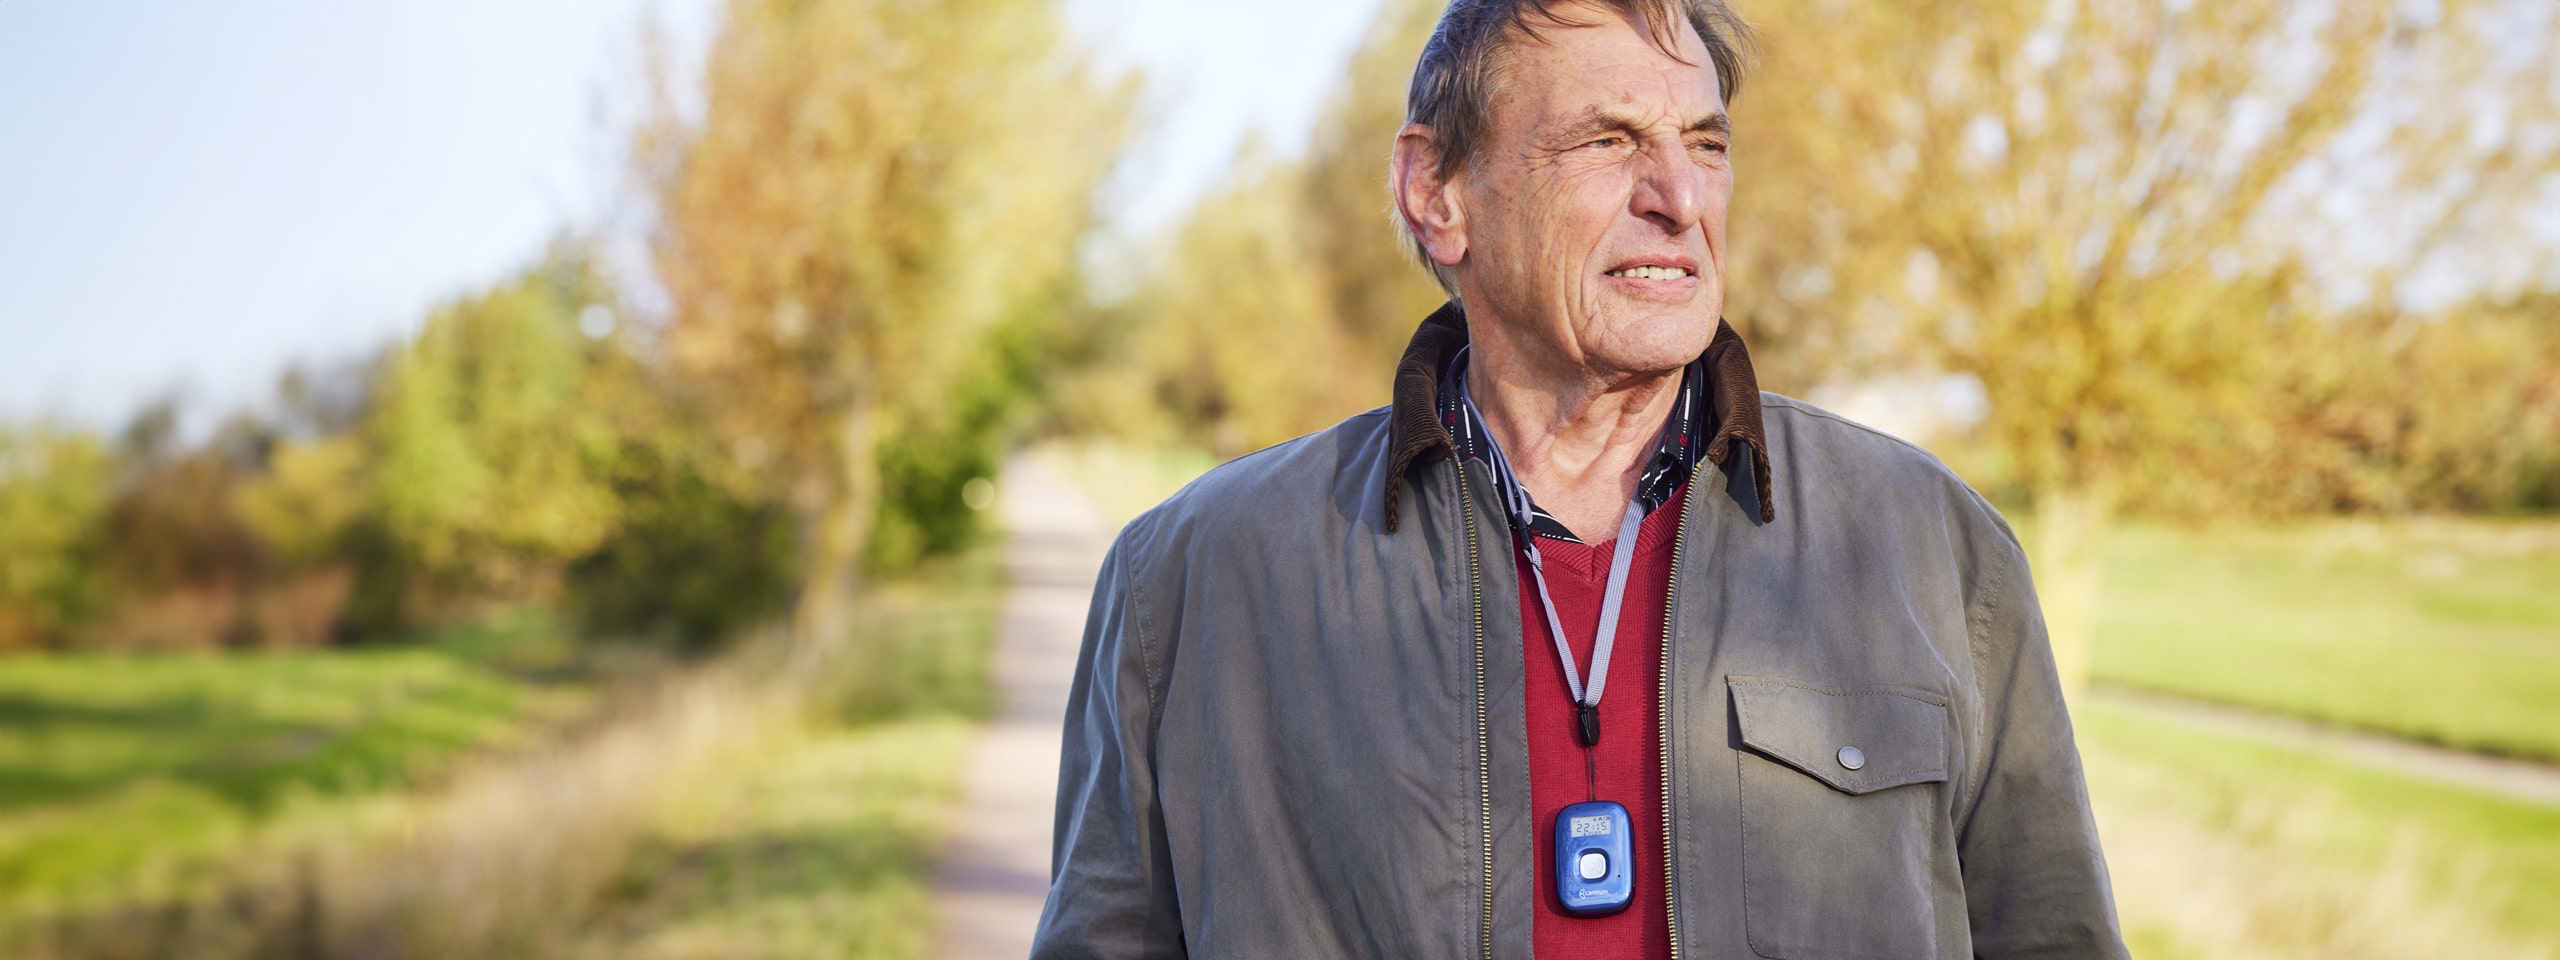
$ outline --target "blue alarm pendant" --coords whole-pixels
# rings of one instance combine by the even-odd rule
[[[1625,806],[1613,801],[1592,801],[1569,805],[1561,810],[1554,821],[1553,842],[1556,887],[1563,911],[1575,917],[1599,917],[1621,912],[1631,904],[1633,892],[1631,820]]]

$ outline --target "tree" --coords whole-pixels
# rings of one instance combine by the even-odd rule
[[[1736,304],[1754,336],[1827,358],[1829,372],[1918,367],[1978,380],[1989,402],[1982,436],[2035,510],[2032,556],[2066,682],[2080,685],[2095,601],[2098,542],[2127,487],[2240,461],[2293,440],[2272,415],[2304,380],[2298,361],[2358,345],[2338,338],[2352,315],[2397,312],[2406,278],[2497,234],[2555,170],[2552,18],[2521,3],[2394,4],[2361,0],[2228,3],[1824,0],[1755,7],[1767,61],[1736,109]]]
[[[1448,298],[1397,238],[1387,176],[1392,145],[1405,123],[1407,89],[1416,64],[1445,4],[1436,0],[1387,0],[1349,65],[1344,83],[1333,95],[1312,136],[1304,174],[1302,208],[1312,221],[1311,238],[1324,269],[1329,304],[1354,352],[1355,374],[1369,378],[1353,396],[1386,401],[1390,371],[1422,318]]]
[[[361,434],[366,519],[386,548],[370,559],[356,589],[365,624],[380,630],[415,619],[417,609],[552,599],[563,566],[599,548],[618,529],[620,504],[608,479],[618,440],[607,408],[587,401],[596,349],[576,326],[583,310],[607,302],[602,280],[566,248],[504,283],[433,310],[418,336],[386,358]],[[281,480],[343,467],[321,448],[289,447]]]
[[[38,426],[0,429],[0,652],[61,644],[67,631],[96,615],[103,600],[96,570],[115,466],[114,457],[95,438],[62,429]]]
[[[880,455],[884,442],[930,421],[946,390],[981,362],[985,333],[1018,305],[1058,290],[1092,218],[1092,191],[1115,159],[1127,116],[1128,89],[1099,80],[1071,48],[1050,0],[731,0],[702,78],[700,115],[688,120],[666,106],[637,139],[635,158],[656,206],[655,266],[673,304],[664,342],[676,367],[709,384],[721,430],[797,516],[803,583],[793,620],[803,640],[839,637],[870,532],[885,497]]]
[[[1249,143],[1223,186],[1204,197],[1165,239],[1133,304],[1142,331],[1129,345],[1155,396],[1190,437],[1230,456],[1309,432],[1388,399],[1393,365],[1417,323],[1446,297],[1400,245],[1392,225],[1386,178],[1390,146],[1403,124],[1406,84],[1442,5],[1428,0],[1389,0],[1372,26],[1300,157],[1273,161]]]

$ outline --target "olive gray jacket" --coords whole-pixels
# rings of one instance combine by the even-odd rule
[[[1523,696],[1524,651],[1509,533],[1481,462],[1455,462],[1433,407],[1439,364],[1465,340],[1463,316],[1447,307],[1425,322],[1399,369],[1394,404],[1215,469],[1123,530],[1101,571],[1066,712],[1050,886],[1033,958],[1529,958],[1534,850],[1548,826],[1531,822]],[[1999,514],[1929,454],[1800,402],[1758,392],[1740,341],[1725,327],[1708,351],[1718,435],[1689,487],[1673,565],[1663,669],[1667,863],[1637,870],[1637,896],[1666,897],[1678,957],[1812,960],[2125,956],[2079,762],[2035,596],[2016,539]]]

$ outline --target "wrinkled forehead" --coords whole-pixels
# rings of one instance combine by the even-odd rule
[[[1538,125],[1568,118],[1580,118],[1596,110],[1635,115],[1635,119],[1667,121],[1684,126],[1722,112],[1721,86],[1704,41],[1683,17],[1659,32],[1635,13],[1591,4],[1558,5],[1555,17],[1529,26],[1508,29],[1494,65],[1489,118],[1495,131],[1519,132],[1516,124]],[[1664,33],[1672,42],[1665,50]]]

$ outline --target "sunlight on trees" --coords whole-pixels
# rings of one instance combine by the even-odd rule
[[[1301,158],[1273,159],[1248,144],[1229,183],[1204,198],[1154,249],[1145,282],[1130,300],[1126,366],[1104,366],[1097,375],[1141,380],[1146,388],[1125,392],[1123,403],[1148,405],[1183,439],[1230,457],[1312,431],[1386,401],[1396,359],[1417,323],[1445,297],[1397,244],[1389,216],[1386,176],[1389,145],[1403,124],[1404,87],[1441,6],[1428,0],[1389,0],[1353,59]]]
[[[2078,685],[2096,599],[2098,548],[2114,515],[2127,508],[2192,517],[2307,512],[2511,509],[2549,501],[2560,343],[2547,299],[2513,299],[2558,263],[2532,233],[2560,168],[2560,94],[2546,65],[2560,49],[2560,16],[2527,0],[2392,5],[2349,0],[2224,4],[2107,4],[2006,0],[1945,4],[1821,0],[1749,7],[1763,54],[1749,92],[1737,101],[1730,318],[1750,337],[1765,387],[1792,394],[1886,378],[1956,378],[1981,390],[1981,418],[1931,442],[1976,485],[2027,508],[2029,547],[2064,670]],[[1098,372],[1147,385],[1119,395],[1171,419],[1174,434],[1228,457],[1284,440],[1386,400],[1387,372],[1404,338],[1441,295],[1392,241],[1382,159],[1402,116],[1405,80],[1438,11],[1426,0],[1388,2],[1301,158],[1271,158],[1250,147],[1231,176],[1168,235],[1130,305],[1129,366]],[[2452,263],[2470,286],[2421,292]]]
[[[587,342],[574,325],[577,309],[602,291],[551,288],[596,282],[583,271],[564,265],[436,312],[414,343],[393,355],[384,374],[369,433],[373,440],[370,482],[382,523],[426,589],[515,597],[547,593],[553,585],[540,582],[562,563],[600,546],[617,524],[615,501],[598,468],[611,454],[605,411],[583,402]]]
[[[798,518],[803,584],[794,620],[804,638],[836,637],[884,496],[881,451],[900,435],[931,429],[946,390],[983,361],[987,333],[1025,302],[1054,296],[1072,270],[1097,183],[1117,156],[1131,92],[1094,74],[1064,37],[1054,6],[1044,0],[974,0],[938,5],[869,0],[733,0],[703,76],[701,115],[684,117],[669,103],[640,135],[634,153],[657,210],[654,262],[674,305],[664,342],[677,368],[706,382],[722,435]]]
[[[2286,464],[2298,439],[2288,398],[2328,355],[2384,347],[2384,333],[2411,324],[2395,294],[2420,266],[2514,236],[2481,232],[2532,198],[2555,171],[2552,17],[2539,17],[2539,33],[2511,34],[2521,4],[2247,3],[2149,4],[1982,2],[1952,5],[1831,0],[1754,7],[1767,58],[1752,93],[1737,105],[1736,297],[1753,335],[1830,360],[1831,375],[1914,368],[1972,377],[1987,395],[1984,450],[2034,508],[2034,566],[2066,677],[2082,676],[2097,581],[2096,550],[2110,516],[2138,489],[2190,472],[2235,477]]]

